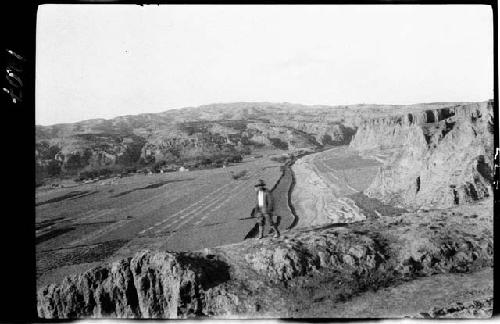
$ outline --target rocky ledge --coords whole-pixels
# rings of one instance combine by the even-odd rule
[[[365,156],[375,157],[382,155],[388,156],[378,171],[374,180],[364,192],[368,196],[390,204],[412,208],[446,208],[451,206],[470,203],[492,196],[494,146],[493,141],[494,126],[493,117],[493,101],[479,103],[461,104],[454,107],[427,111],[419,118],[415,115],[400,115],[366,121],[358,130],[350,146]]]
[[[143,251],[134,256],[113,262],[66,278],[60,283],[42,287],[38,292],[38,313],[41,318],[115,317],[128,318],[182,318],[212,316],[220,318],[264,317],[301,317],[305,307],[311,308],[318,297],[324,305],[345,301],[357,294],[421,277],[441,273],[466,273],[492,266],[493,249],[491,199],[468,207],[462,206],[446,210],[423,211],[390,217],[383,216],[357,223],[288,231],[279,239],[249,240],[240,243],[189,253],[176,253],[165,251]],[[445,310],[453,305],[440,305]],[[327,317],[336,317],[335,313]]]

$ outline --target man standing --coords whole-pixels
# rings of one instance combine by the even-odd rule
[[[267,220],[269,225],[275,232],[274,238],[279,238],[280,234],[276,224],[273,222],[272,215],[273,210],[274,206],[272,197],[271,193],[267,190],[266,186],[263,180],[259,180],[255,186],[256,194],[256,205],[255,210],[258,218],[259,234],[259,239],[262,239],[263,237],[264,226]]]

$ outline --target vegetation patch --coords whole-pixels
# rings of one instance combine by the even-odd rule
[[[232,179],[237,180],[244,177],[248,174],[248,171],[247,170],[244,170],[234,173],[231,172],[231,175]]]

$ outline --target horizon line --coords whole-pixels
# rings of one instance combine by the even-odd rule
[[[124,117],[161,114],[173,110],[194,109],[198,109],[207,106],[218,105],[241,104],[284,104],[301,106],[312,107],[334,108],[344,106],[350,107],[353,106],[410,106],[419,105],[438,104],[477,103],[495,100],[492,98],[484,100],[476,101],[443,101],[421,102],[406,104],[396,104],[374,103],[339,104],[332,105],[330,104],[304,104],[285,101],[280,102],[264,101],[240,101],[220,102],[216,102],[194,106],[187,106],[172,108],[158,112],[143,113],[120,115],[108,118],[94,118],[84,119],[72,122],[66,122],[43,125],[35,123],[35,127],[48,127],[73,124],[90,121],[109,121],[117,118]]]

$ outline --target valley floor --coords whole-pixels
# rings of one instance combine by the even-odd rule
[[[38,190],[36,194],[36,229],[37,285],[60,281],[65,275],[86,270],[103,262],[130,256],[141,249],[180,251],[188,251],[242,241],[257,221],[250,217],[254,202],[254,185],[258,179],[264,179],[270,189],[281,177],[280,164],[268,158],[278,152],[268,152],[260,159],[247,159],[242,163],[224,168],[195,171],[133,176],[119,179],[109,179],[90,184],[83,184],[73,187],[44,191]],[[231,177],[231,173],[235,174],[244,170],[248,171],[246,175],[236,180]]]
[[[477,218],[481,226],[472,236],[481,235],[492,230],[491,225],[488,220],[494,213],[491,199],[479,204],[465,205],[450,209],[423,210],[415,213],[383,203],[362,193],[370,185],[378,170],[393,152],[389,151],[380,151],[375,154],[361,154],[344,146],[306,156],[293,166],[298,181],[292,196],[292,203],[299,219],[298,228],[344,227],[346,223],[361,223],[365,222],[384,223],[398,231],[402,219],[408,219],[409,214],[420,219],[413,226],[428,226],[436,228],[463,216]],[[369,291],[356,296],[344,302],[332,302],[327,293],[322,297],[320,291],[318,297],[302,302],[297,299],[298,310],[291,316],[306,317],[371,317],[376,318],[410,316],[427,316],[486,317],[491,316],[492,307],[493,275],[492,268],[486,268],[478,272],[454,273],[445,273],[417,279],[375,291]],[[425,242],[421,242],[421,237],[410,238],[416,243],[412,249],[426,249]],[[440,214],[443,222],[435,224],[435,217]],[[445,306],[459,303],[447,310]],[[404,232],[399,235],[405,236]]]
[[[281,176],[280,165],[265,157],[232,167],[235,172],[241,169],[250,170],[248,177],[234,182],[222,169],[123,179],[123,183],[107,187],[94,185],[67,192],[59,191],[37,197],[37,265],[39,286],[60,281],[63,276],[84,271],[106,261],[119,260],[127,267],[134,265],[134,288],[151,310],[132,308],[127,315],[156,317],[208,315],[219,317],[292,317],[296,318],[339,317],[425,317],[434,316],[491,317],[493,275],[492,270],[492,199],[452,208],[410,212],[384,204],[361,193],[375,176],[380,161],[361,157],[346,147],[338,147],[331,150],[306,156],[293,165],[297,182],[292,194],[292,202],[299,218],[297,227],[283,233],[281,239],[243,240],[255,223],[249,216],[254,204],[253,184],[258,177],[264,179],[271,188]],[[200,273],[193,278],[219,277],[221,268],[228,272],[219,282],[198,283],[203,291],[187,296],[164,296],[176,300],[183,298],[195,308],[177,307],[175,315],[151,298],[151,289],[159,289],[155,294],[167,294],[166,287],[136,286],[147,280],[170,283],[169,279],[143,277],[143,271],[158,271],[158,276],[165,276],[163,264],[143,262],[166,258],[187,269],[191,267]],[[45,316],[69,316],[74,305],[66,305],[65,294],[75,294],[75,287],[67,283],[44,290],[39,294],[40,308]],[[277,187],[277,203],[285,211],[292,174],[286,172]],[[194,257],[187,254],[148,254],[130,260],[131,256],[143,249],[158,251],[202,251]],[[83,282],[76,286],[86,294],[85,278],[75,276],[72,282]],[[124,316],[121,299],[110,314]],[[97,316],[102,310],[99,305],[91,305],[86,311]],[[112,276],[102,279],[101,291],[107,289]],[[288,216],[281,226],[291,224]],[[107,264],[111,274],[116,269]]]
[[[375,159],[363,158],[356,152],[351,150],[346,146],[340,146],[325,151],[305,156],[296,162],[293,167],[297,183],[292,194],[292,203],[299,218],[297,226],[301,227],[308,226],[313,226],[331,223],[345,223],[367,219],[365,214],[355,201],[361,199],[360,193],[368,187],[375,176],[381,163]]]

